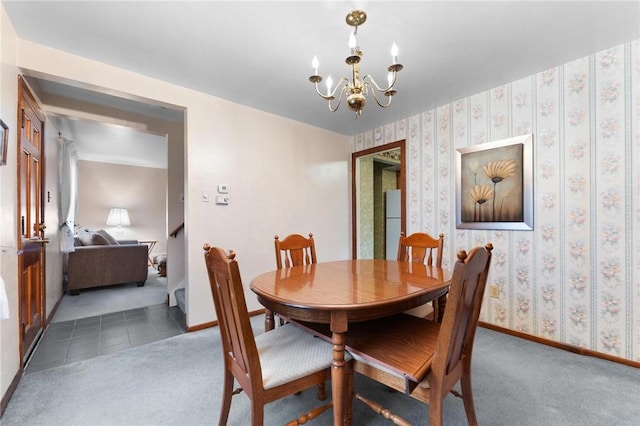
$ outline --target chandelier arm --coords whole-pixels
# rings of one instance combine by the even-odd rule
[[[318,82],[314,83],[317,94],[324,99],[329,101],[335,98],[335,95],[338,89],[343,82],[347,85],[348,85],[349,81],[346,77],[342,77],[338,82],[336,86],[333,91],[329,94],[328,95],[324,94],[319,90],[318,86]],[[342,92],[344,91],[344,87],[343,86]]]
[[[385,104],[382,104],[379,100],[377,96],[377,91],[375,90],[371,90],[371,94],[372,92],[373,94],[374,99],[379,106],[383,108],[386,108],[390,106],[391,105],[392,97],[393,96],[387,96],[388,100],[389,101]],[[368,82],[364,84],[367,84],[368,86],[369,82]]]
[[[390,83],[390,84],[386,90],[384,90],[385,92],[392,89],[394,86],[396,82],[396,79],[397,73],[398,72],[394,71],[390,73],[392,74],[392,80]]]
[[[381,88],[376,82],[372,76],[368,74],[363,77],[361,81],[369,80],[373,87],[378,91],[382,93],[386,92],[392,89],[395,84],[396,80],[396,72],[392,72],[393,78],[393,79],[390,85],[386,88]]]
[[[318,95],[324,99],[329,101],[334,97],[330,95],[329,96],[322,94],[318,88],[318,84],[316,81],[315,86],[315,88]]]
[[[348,84],[345,84],[342,89],[339,98],[338,96],[338,101],[335,107],[333,108],[332,109],[331,102],[332,99],[328,99],[328,107],[331,112],[335,112],[338,109],[345,94],[348,89]],[[337,91],[337,86],[336,89]],[[335,89],[334,92],[335,94]]]

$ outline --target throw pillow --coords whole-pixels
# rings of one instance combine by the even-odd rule
[[[82,232],[77,235],[83,246],[100,245],[109,245],[108,240],[103,236],[95,232]]]
[[[92,236],[92,245],[110,245],[109,241],[102,235],[96,232]]]
[[[82,245],[84,246],[88,245],[92,245],[92,240],[93,232],[87,229],[83,229],[78,231],[77,237],[81,244]]]
[[[111,235],[104,230],[102,229],[96,231],[96,233],[102,236],[108,241],[109,245],[119,245],[118,241]]]
[[[78,229],[74,238],[74,244],[77,246],[81,246],[85,245],[85,240],[89,245],[91,242],[91,238],[90,234],[94,233],[88,228],[80,228],[82,229]]]

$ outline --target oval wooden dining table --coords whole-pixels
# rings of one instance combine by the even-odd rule
[[[434,266],[380,259],[352,259],[297,266],[268,272],[255,277],[250,284],[251,290],[256,293],[258,300],[267,310],[294,320],[329,324],[332,336],[333,347],[331,380],[332,385],[334,425],[342,425],[351,421],[345,417],[348,394],[347,373],[345,355],[345,335],[348,331],[349,322],[364,321],[396,314],[438,299],[443,311],[451,275],[450,271]],[[265,327],[268,331],[274,325],[272,313],[265,319]]]

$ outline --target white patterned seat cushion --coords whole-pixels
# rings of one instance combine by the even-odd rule
[[[289,323],[255,337],[256,345],[258,350],[263,377],[263,385],[265,389],[269,389],[315,372],[331,367],[332,355],[332,345],[325,341]],[[345,351],[345,359],[350,360],[350,355]]]

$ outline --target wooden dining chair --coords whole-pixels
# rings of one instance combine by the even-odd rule
[[[307,238],[300,234],[289,234],[281,241],[278,235],[274,235],[274,242],[276,261],[276,266],[279,270],[283,268],[283,260],[286,268],[317,263],[314,238],[311,232]],[[274,315],[270,310],[265,309],[265,314],[269,323],[269,329],[276,325],[276,321],[270,322]],[[320,398],[326,394],[325,384],[323,383],[318,385],[317,393]],[[279,324],[282,325],[288,321],[279,315]]]
[[[442,267],[442,261],[444,242],[444,234],[441,233],[437,239],[426,233],[419,232],[406,236],[402,231],[398,243],[398,249],[397,260],[412,263],[419,263],[431,266]],[[442,313],[437,299],[431,302],[431,312],[425,309],[425,305],[418,307],[406,312],[415,316],[425,317],[438,321],[442,321]]]
[[[282,269],[284,260],[284,266],[288,268],[294,266],[317,263],[314,238],[312,233],[309,233],[309,237],[307,238],[299,234],[290,234],[281,241],[278,235],[274,235],[274,241],[277,269]]]
[[[429,405],[429,425],[434,426],[442,425],[443,401],[450,392],[462,398],[469,425],[477,425],[471,385],[471,361],[474,339],[491,260],[493,246],[489,243],[484,247],[477,247],[471,250],[468,256],[465,251],[459,251],[452,277],[449,296],[441,323],[403,313],[364,322],[349,323],[345,347],[353,358],[352,367],[354,371]],[[355,391],[352,397],[363,402],[377,413],[399,425],[408,425],[405,419]],[[330,343],[331,335],[329,328],[321,324],[307,323],[306,328]],[[453,389],[459,381],[461,385],[461,393]]]
[[[291,234],[287,236],[281,241],[278,235],[274,236],[276,264],[277,269],[283,269],[283,262],[286,268],[297,266],[317,263],[314,238],[312,233],[309,233],[309,237],[307,238],[300,234]],[[267,321],[273,317],[273,313],[266,309]],[[279,324],[283,324],[287,321],[280,316]],[[272,326],[270,322],[269,327],[275,326],[275,320]]]
[[[287,324],[254,337],[248,313],[238,265],[233,250],[227,255],[222,249],[205,244],[205,260],[216,313],[219,324],[224,360],[223,398],[219,421],[219,425],[226,425],[230,410],[232,396],[244,390],[251,401],[251,411],[252,425],[258,426],[263,424],[265,405],[288,395],[297,393],[312,386],[325,383],[331,376],[332,344],[315,337],[292,324]],[[333,404],[329,403],[313,409],[287,424],[295,425],[305,423],[326,411]],[[234,380],[239,384],[240,389],[233,390]]]
[[[442,323],[435,322],[405,314],[399,314],[392,317],[350,325],[346,338],[346,347],[354,358],[353,367],[356,372],[360,373],[429,405],[429,425],[434,426],[442,425],[443,401],[449,392],[462,398],[469,425],[477,425],[471,385],[471,362],[474,339],[491,260],[492,245],[488,244],[484,247],[477,247],[471,250],[468,256],[464,250],[459,252],[450,287],[450,291]],[[355,398],[364,402],[377,413],[385,413],[386,418],[393,419],[396,424],[407,424],[400,416],[389,412],[376,403],[355,392]],[[459,381],[461,385],[461,393],[452,390]]]

